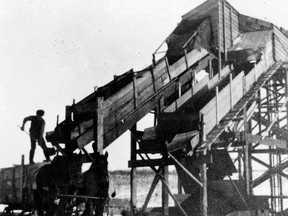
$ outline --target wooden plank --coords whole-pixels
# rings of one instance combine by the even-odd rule
[[[227,85],[225,88],[220,91],[218,95],[219,105],[218,111],[219,113],[219,120],[221,120],[229,111],[231,106],[230,95],[230,85]]]
[[[129,87],[131,92],[127,92],[125,96],[115,99],[110,100],[109,97],[105,102],[105,112],[104,116],[109,118],[107,118],[107,125],[111,124],[110,128],[112,128],[117,122],[125,117],[129,113],[134,109],[132,101],[133,99],[133,85]],[[145,79],[141,78],[137,80],[138,88],[138,101],[140,105],[147,100],[150,96],[154,94],[154,91],[152,81],[151,73],[147,72],[145,75]],[[199,50],[193,50],[187,54],[189,64],[193,65],[196,62],[208,54],[208,52],[204,49]],[[184,57],[182,57],[179,65],[179,61],[170,67],[171,71],[171,77],[173,78],[179,75],[181,70],[185,71],[186,67],[185,66]],[[167,81],[168,84],[169,80],[165,79],[162,83],[161,86]],[[148,83],[148,85],[143,85],[144,82]],[[122,95],[126,92],[121,92]],[[107,116],[110,116],[111,116],[112,114],[113,118]],[[157,70],[155,69],[155,75]],[[159,88],[156,86],[157,90]],[[125,88],[128,89],[128,86]],[[117,95],[113,96],[116,97]],[[142,87],[141,85],[142,82]]]
[[[251,105],[247,111],[247,120],[251,120],[250,119],[253,115],[257,107],[257,104],[255,100]],[[237,123],[236,131],[238,131],[242,130],[243,124],[244,126],[244,121],[242,120]]]
[[[260,176],[255,179],[252,183],[252,186],[255,187],[259,185],[268,179],[269,179],[270,176],[276,173],[282,172],[284,169],[288,167],[288,161],[281,163],[269,169]]]
[[[242,87],[243,85],[243,81],[242,77],[244,76],[244,72],[239,73],[233,80],[232,83],[233,101],[233,107],[240,99],[241,97],[242,99],[243,94]]]
[[[258,143],[269,146],[274,147],[286,149],[287,147],[287,141],[277,139],[266,137],[265,137],[258,135],[254,135],[247,133],[245,135],[245,141],[249,142],[250,143]]]
[[[215,116],[216,114],[216,98],[214,97],[209,103],[205,105],[205,107],[200,110],[200,114],[201,113],[205,116],[206,132],[209,133],[214,127],[217,124]]]
[[[180,149],[186,148],[188,143],[191,144],[190,142],[194,136],[195,136],[200,132],[196,131],[191,131],[189,132],[178,134],[174,137],[170,143],[166,143],[167,151],[169,152],[173,152]],[[195,142],[195,140],[192,141]],[[198,143],[199,145],[199,142]]]

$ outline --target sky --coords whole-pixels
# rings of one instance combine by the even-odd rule
[[[71,105],[75,98],[76,103],[92,92],[96,86],[100,87],[111,81],[114,75],[119,75],[133,68],[136,72],[151,64],[152,54],[179,23],[182,15],[204,2],[203,0],[94,0],[0,0],[0,146],[0,168],[12,166],[21,162],[21,155],[25,154],[25,160],[27,164],[30,147],[30,141],[28,135],[20,130],[18,126],[22,124],[23,118],[30,115],[34,115],[37,109],[45,109],[46,131],[51,131],[55,128],[57,115],[60,117],[60,122],[64,120],[66,105]],[[240,13],[271,22],[280,27],[288,28],[287,0],[230,0],[230,2]],[[129,152],[129,134],[127,133],[106,149],[109,153],[109,166],[111,170],[128,168]],[[43,153],[38,145],[34,161],[40,162],[44,159]],[[29,123],[25,129],[29,131]]]

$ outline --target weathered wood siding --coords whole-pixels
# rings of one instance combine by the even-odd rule
[[[219,33],[218,37],[220,37],[220,43],[221,51],[223,52],[233,45],[233,40],[238,36],[239,32],[239,22],[238,17],[239,13],[225,0],[220,0],[218,1],[219,19],[218,17],[219,25]]]
[[[214,39],[212,42],[213,46],[218,46],[219,41],[220,43],[221,51],[224,52],[224,49],[228,49],[232,44],[234,39],[238,36],[239,32],[239,20],[238,18],[239,14],[236,9],[231,6],[226,0],[211,0],[205,2],[189,12],[182,16],[183,19],[192,20],[200,19],[209,16],[211,17],[212,26],[214,34]]]
[[[273,25],[274,35],[275,53],[275,59],[278,61],[287,61],[288,59],[288,38],[280,31],[278,27],[274,26]]]
[[[233,107],[244,95],[253,85],[262,74],[273,64],[272,45],[271,39],[267,44],[264,53],[265,58],[264,58],[257,64],[255,66],[246,76],[243,72],[240,73],[232,80],[233,81],[220,91],[217,96],[216,96],[200,110],[200,114],[201,113],[205,115],[205,131],[207,135],[217,124],[217,117],[219,122],[229,111],[232,103]]]

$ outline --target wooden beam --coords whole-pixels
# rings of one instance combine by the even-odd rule
[[[243,136],[245,136],[245,140],[250,143],[257,143],[273,147],[281,148],[286,149],[287,147],[287,141],[271,138],[258,135],[254,135],[247,133]]]
[[[21,155],[21,161],[20,176],[19,195],[20,201],[23,205],[24,202],[23,197],[23,190],[24,186],[23,188],[24,184],[23,186],[24,182],[24,170],[25,166],[24,163],[25,165],[24,155]]]
[[[132,208],[137,207],[137,180],[136,182],[137,171],[136,167],[132,167],[131,169],[130,176],[130,190],[131,206]],[[134,135],[134,132],[135,134],[137,130],[137,126],[135,124],[131,129],[131,136],[130,141],[131,143],[130,152],[131,150],[130,155],[131,153],[130,157],[131,161],[133,161],[137,160],[136,151],[137,153],[137,141]]]
[[[141,210],[143,212],[145,212],[146,209],[153,193],[160,179],[159,175],[155,174],[155,176],[153,180],[150,188],[145,200]]]
[[[104,123],[103,106],[104,98],[102,97],[97,97],[96,99],[97,107],[96,105],[94,124],[94,139],[97,145],[97,151],[101,154],[103,154],[104,144],[104,136],[103,138],[104,132]]]
[[[165,57],[166,69],[169,79],[170,82],[172,79],[170,71],[170,67],[169,62],[167,57]]]
[[[176,205],[180,211],[183,216],[188,216],[187,214],[182,207],[178,201],[172,193],[168,186],[163,178],[163,176],[161,176],[155,168],[151,162],[150,164],[150,168],[154,171],[156,175],[158,175],[162,183],[162,184],[165,188],[171,197],[174,201]],[[139,155],[144,161],[144,157],[140,154]],[[147,156],[149,161],[147,162],[149,162],[152,160],[146,155]]]
[[[165,160],[161,158],[162,159],[151,159],[150,161],[144,160],[129,161],[128,163],[128,167],[148,167],[152,164],[154,166],[159,166],[164,164],[167,165],[174,165],[174,163],[172,159],[165,159]]]
[[[134,102],[134,107],[137,108],[138,106],[138,98],[137,83],[136,75],[133,71],[133,88]]]
[[[201,216],[208,216],[208,198],[207,179],[207,167],[206,163],[202,163],[200,167],[200,176],[202,183],[203,187],[202,185],[200,196],[201,198],[200,202],[201,204],[200,208]],[[206,141],[205,122],[205,118],[203,114],[200,114],[200,119],[201,131],[200,129],[201,137],[201,143],[203,143]],[[203,156],[204,156],[208,153],[205,151],[202,152]]]
[[[222,32],[220,32],[221,19],[220,12],[219,3],[220,1],[218,0],[217,4],[218,2],[218,78],[221,79],[222,62],[221,51],[222,42],[221,44],[222,37],[221,39],[222,35]]]
[[[171,153],[168,153],[168,154],[173,161],[187,174],[190,178],[200,186],[203,187],[203,184],[184,167]]]
[[[163,183],[162,185],[162,212],[164,216],[169,216],[169,194],[167,189],[165,185]],[[162,169],[162,175],[163,177],[162,182],[166,182],[165,183],[169,188],[169,175],[168,166],[163,166]]]
[[[271,168],[265,172],[260,176],[252,182],[252,186],[255,187],[259,185],[265,181],[270,178],[271,175],[278,173],[282,171],[286,168],[288,167],[288,161],[286,161]]]
[[[216,92],[216,97],[215,95],[216,99],[216,115],[215,113],[216,119],[216,125],[220,124],[219,123],[219,89],[217,85],[215,90]]]

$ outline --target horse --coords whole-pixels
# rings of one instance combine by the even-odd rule
[[[93,197],[95,198],[88,198],[85,204],[85,209],[82,216],[93,216],[95,211],[95,216],[102,216],[103,214],[104,208],[107,202],[109,197],[108,193],[109,187],[109,181],[108,164],[107,157],[108,159],[108,154],[106,151],[105,155],[101,155],[97,152],[90,167],[87,171],[82,174],[82,187],[80,193],[82,196]]]
[[[35,182],[33,190],[34,209],[36,210],[39,216],[43,216],[45,215],[50,216],[55,214],[59,216],[65,215],[65,207],[69,199],[65,197],[61,197],[58,205],[54,204],[58,194],[70,194],[75,193],[76,188],[80,188],[82,181],[81,170],[82,168],[81,155],[72,154],[68,156],[57,156],[53,159],[51,163],[43,166],[39,170]]]

